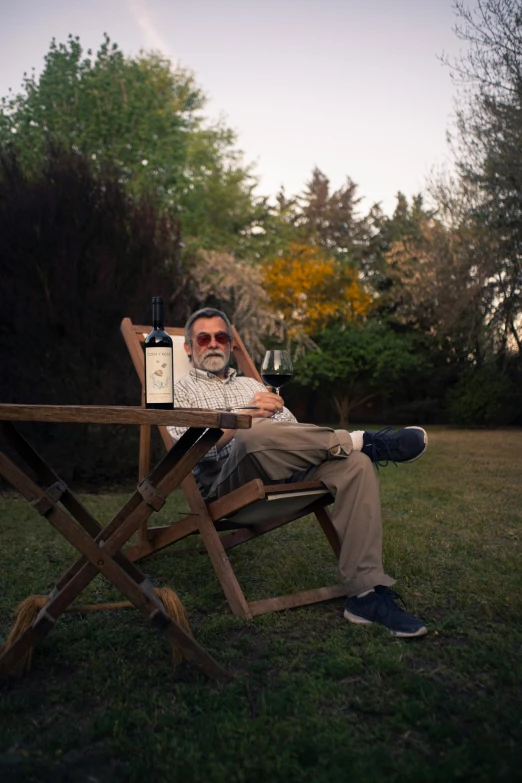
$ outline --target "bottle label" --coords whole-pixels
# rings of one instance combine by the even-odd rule
[[[160,348],[146,348],[145,355],[146,393],[146,403],[173,403],[172,348],[168,347],[162,347]]]

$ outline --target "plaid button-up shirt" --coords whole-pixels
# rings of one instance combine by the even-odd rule
[[[192,368],[188,374],[174,385],[174,407],[189,408],[204,408],[222,410],[248,405],[257,391],[266,391],[265,387],[254,379],[238,375],[235,369],[227,368],[225,380],[219,379],[216,375],[203,370]],[[203,461],[217,461],[228,457],[232,449],[233,440],[218,451],[214,446],[207,453]],[[168,430],[172,438],[176,441],[183,435],[187,428],[174,426],[169,426]],[[283,413],[285,421],[298,421],[288,409],[284,408]],[[199,463],[193,471],[195,477],[202,471]]]

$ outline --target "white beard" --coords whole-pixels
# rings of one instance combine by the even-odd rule
[[[227,361],[224,353],[215,351],[210,354],[205,354],[201,361],[201,369],[214,373],[223,370],[227,363]]]

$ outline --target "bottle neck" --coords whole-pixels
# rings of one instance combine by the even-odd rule
[[[163,301],[158,302],[153,302],[152,310],[152,314],[153,328],[163,330],[164,326],[164,310]]]

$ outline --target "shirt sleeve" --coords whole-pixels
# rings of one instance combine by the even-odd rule
[[[174,389],[174,408],[192,408],[199,407],[185,387],[180,384],[175,384]],[[189,428],[180,426],[170,425],[166,428],[173,439],[176,443]]]
[[[182,384],[175,384],[174,389],[174,408],[197,408],[202,406],[198,402]],[[180,426],[170,425],[167,429],[174,442],[177,442],[189,428]],[[215,446],[212,446],[201,461],[217,461],[222,456],[221,451],[218,451]]]

